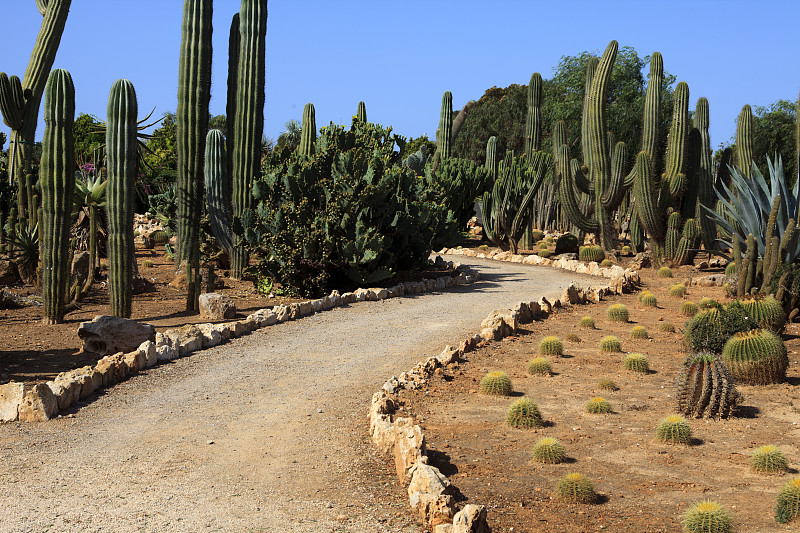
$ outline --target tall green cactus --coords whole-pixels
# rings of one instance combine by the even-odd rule
[[[109,95],[107,115],[106,146],[108,177],[106,209],[108,217],[109,286],[111,309],[112,315],[129,319],[132,311],[132,290],[134,255],[133,217],[136,199],[135,190],[135,183],[137,171],[137,119],[138,109],[135,91],[130,81],[122,79],[113,84]]]
[[[177,148],[178,166],[177,189],[177,240],[179,261],[185,263],[188,287],[186,309],[193,312],[199,309],[198,301],[200,289],[199,276],[200,221],[202,214],[203,170],[206,137],[209,119],[209,107],[211,80],[212,40],[212,0],[184,0],[179,68],[177,121]]]
[[[226,144],[227,164],[227,195],[231,197],[231,182],[230,178],[233,174],[231,153],[233,153],[234,144],[233,142],[234,136],[237,99],[238,68],[239,58],[240,34],[240,17],[238,12],[232,16],[229,38],[228,65],[227,90],[226,115]]]
[[[491,172],[492,180],[496,179],[498,166],[497,155],[497,140],[496,136],[491,136],[487,142],[486,150],[486,154],[485,167]]]
[[[70,217],[74,193],[75,169],[73,127],[75,110],[75,92],[71,76],[66,70],[55,69],[50,74],[44,92],[44,113],[45,129],[42,145],[42,156],[40,170],[42,193],[41,242],[42,272],[41,285],[43,301],[43,324],[55,324],[63,321],[69,288],[70,265],[69,260],[69,243]]]
[[[525,137],[526,141],[525,154],[529,155],[541,150],[541,123],[542,117],[541,113],[542,93],[542,80],[541,75],[537,72],[532,75],[529,84],[527,94],[527,108],[526,131]]]
[[[447,159],[451,154],[452,126],[452,115],[453,111],[452,104],[452,93],[449,91],[444,91],[442,99],[439,126],[437,130],[437,148],[442,160]]]
[[[695,217],[700,225],[702,242],[705,249],[711,250],[716,248],[716,225],[704,207],[713,211],[715,207],[714,182],[714,164],[710,141],[709,130],[710,121],[709,116],[709,104],[707,98],[700,98],[697,103],[693,119],[695,128],[699,133],[699,146],[695,149],[699,150],[699,162],[696,175],[697,185],[697,202]]]
[[[204,173],[205,177],[206,200],[211,228],[219,246],[229,254],[232,247],[231,225],[232,225],[229,175],[227,171],[228,165],[225,147],[225,140],[221,130],[213,129],[207,133]]]
[[[300,142],[298,146],[298,153],[303,156],[311,157],[314,155],[317,129],[316,127],[315,114],[315,109],[313,103],[307,103],[303,109],[301,136]]]
[[[251,190],[252,179],[260,174],[260,153],[264,119],[265,85],[265,43],[267,19],[267,0],[242,0],[240,12],[240,33],[236,114],[234,130],[234,148],[230,155],[233,160],[232,189],[233,217],[240,217],[252,205]],[[233,248],[231,255],[231,276],[235,279],[241,279],[248,262],[248,254],[241,243]]]
[[[737,165],[744,177],[750,178],[753,162],[753,117],[752,110],[750,105],[745,105],[742,109],[737,121],[736,144]]]
[[[356,116],[357,120],[361,121],[362,122],[367,122],[367,117],[365,103],[361,100],[358,105],[358,108]]]

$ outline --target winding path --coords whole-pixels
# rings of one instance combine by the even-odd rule
[[[385,494],[393,479],[383,460],[374,456],[367,436],[366,415],[371,394],[389,377],[477,331],[480,322],[492,309],[511,306],[519,300],[558,297],[571,280],[583,285],[597,284],[597,279],[555,269],[459,257],[452,259],[479,269],[483,279],[472,286],[437,293],[355,304],[257,331],[233,342],[148,370],[92,399],[73,414],[39,424],[0,425],[0,531],[182,532],[221,531],[252,532],[417,531],[405,502]]]

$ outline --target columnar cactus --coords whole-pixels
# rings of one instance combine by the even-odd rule
[[[310,157],[314,156],[317,128],[316,129],[315,110],[313,103],[307,103],[304,107],[302,119],[302,126],[300,143],[298,146],[298,153],[302,156]]]
[[[737,166],[744,177],[750,178],[753,162],[753,117],[752,110],[750,105],[745,105],[742,109],[737,121],[736,146]]]
[[[709,352],[702,352],[697,354],[689,353],[685,359],[680,373],[677,380],[677,410],[684,415],[697,418],[727,418],[741,397],[735,387],[730,373],[717,354]]]
[[[135,183],[137,172],[137,119],[138,109],[135,91],[130,81],[122,79],[115,82],[112,86],[109,97],[107,112],[106,146],[108,177],[106,209],[108,216],[109,291],[112,315],[127,318],[131,317],[132,305],[132,287],[134,258],[133,218],[136,198],[135,193]]]
[[[485,167],[491,172],[492,180],[496,179],[498,167],[497,154],[497,140],[496,136],[492,136],[487,141],[486,152],[486,156]]]
[[[223,250],[229,253],[232,248],[231,226],[232,222],[231,211],[230,185],[227,156],[225,148],[225,140],[221,130],[213,129],[207,133],[205,163],[204,167],[206,200],[211,228],[217,242]]]
[[[265,42],[267,18],[267,0],[242,0],[240,14],[240,36],[235,125],[233,130],[234,138],[234,147],[230,155],[233,160],[232,187],[233,217],[240,217],[251,205],[251,186],[253,178],[260,173],[260,153],[263,130],[265,93]],[[248,253],[240,243],[231,252],[231,278],[241,279],[248,262]]]
[[[363,101],[360,101],[358,105],[357,113],[356,115],[356,119],[362,122],[367,122],[367,116],[365,104]]]
[[[42,145],[40,176],[42,191],[42,213],[40,229],[40,245],[42,261],[41,287],[43,300],[43,324],[54,324],[62,322],[69,288],[70,265],[69,260],[69,243],[70,217],[74,193],[75,171],[73,127],[75,110],[75,92],[71,76],[66,70],[55,69],[51,72],[44,91],[44,113],[45,129]]]
[[[226,110],[226,143],[228,187],[227,193],[230,198],[232,188],[231,177],[233,174],[233,170],[232,166],[233,162],[231,155],[234,151],[234,141],[235,123],[237,104],[237,95],[238,79],[240,36],[240,17],[238,12],[232,16],[229,37],[228,62],[227,93]]]
[[[697,150],[699,150],[699,160],[697,170],[697,204],[695,217],[700,226],[700,232],[703,245],[706,250],[715,249],[717,232],[716,225],[709,215],[706,209],[713,211],[715,208],[716,200],[714,192],[714,184],[715,174],[713,156],[710,143],[709,128],[710,123],[709,114],[709,104],[707,98],[700,98],[697,103],[693,119],[694,127],[699,133]]]
[[[442,160],[447,159],[451,153],[452,127],[452,115],[453,111],[452,106],[452,93],[449,91],[444,91],[442,99],[439,126],[437,130],[437,148]]]
[[[532,75],[528,86],[527,95],[527,104],[526,137],[525,153],[529,155],[537,151],[541,150],[541,112],[542,90],[542,80],[541,75],[537,72]]]
[[[177,231],[178,259],[185,263],[188,285],[187,310],[197,310],[200,288],[199,277],[200,221],[202,214],[202,196],[204,185],[204,174],[203,170],[206,138],[209,120],[209,107],[211,83],[212,39],[212,0],[184,0],[181,44],[179,66],[176,149],[178,161],[177,192]]]

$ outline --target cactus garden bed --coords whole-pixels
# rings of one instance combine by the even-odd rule
[[[718,502],[730,511],[737,531],[778,531],[795,527],[777,524],[773,516],[779,490],[800,471],[800,328],[790,323],[783,334],[788,352],[789,366],[785,380],[773,385],[735,385],[744,398],[729,420],[688,419],[692,434],[688,445],[660,442],[657,427],[668,416],[676,413],[675,381],[686,353],[681,332],[687,319],[681,312],[685,301],[699,302],[705,296],[727,303],[722,288],[690,285],[684,296],[669,295],[673,284],[704,274],[690,267],[673,268],[673,278],[660,278],[652,268],[640,271],[644,285],[657,299],[656,307],[643,304],[637,294],[611,297],[600,303],[563,308],[546,320],[526,325],[523,333],[485,346],[469,354],[467,360],[452,365],[420,391],[400,391],[403,416],[414,416],[426,436],[429,461],[451,480],[465,501],[485,505],[493,532],[681,531],[681,515],[693,504],[704,499]],[[597,497],[594,504],[568,502],[558,494],[559,480],[571,473],[581,473],[592,481]],[[760,446],[774,444],[788,456],[789,470],[781,474],[763,474],[750,469],[751,456]],[[536,403],[544,425],[519,430],[506,424],[510,404],[524,396]],[[550,335],[562,339],[564,357],[548,356],[553,375],[528,374],[528,362],[539,356],[539,342]],[[566,460],[559,464],[537,463],[530,457],[535,444],[542,437],[555,437],[564,447]],[[492,370],[507,372],[514,388],[510,396],[480,394],[479,381]],[[598,346],[602,338],[612,335],[622,340],[622,353],[603,353]],[[610,320],[606,312],[611,304],[624,304],[629,310],[628,322]],[[587,402],[600,396],[610,404],[611,413],[588,413]],[[645,355],[648,370],[624,366],[624,359],[633,352]],[[595,329],[577,326],[585,315],[594,318]],[[633,339],[630,331],[636,326],[645,327],[647,338],[638,333]],[[674,324],[676,331],[670,333],[667,323]]]

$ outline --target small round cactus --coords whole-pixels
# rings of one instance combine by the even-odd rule
[[[634,326],[631,331],[630,336],[634,339],[645,339],[649,338],[649,334],[646,328],[642,326]]]
[[[772,474],[781,473],[787,470],[788,466],[788,459],[785,453],[780,450],[776,445],[765,445],[758,448],[751,457],[750,465],[753,470],[760,473]]]
[[[626,370],[635,372],[646,373],[649,371],[649,365],[647,357],[645,355],[638,353],[633,353],[626,355],[623,362],[623,366]]]
[[[787,351],[783,341],[779,336],[768,330],[757,329],[747,332],[740,332],[733,335],[726,343],[723,349],[722,358],[735,381],[754,385],[776,383],[782,381],[785,376],[788,365]]]
[[[594,397],[588,401],[585,407],[587,412],[591,414],[603,414],[611,412],[611,406],[608,401],[601,397],[597,396],[598,397]]]
[[[688,422],[683,416],[677,415],[671,415],[664,418],[659,424],[657,428],[657,439],[662,442],[670,444],[689,444],[691,437],[691,428]]]
[[[657,305],[657,299],[655,295],[651,293],[651,294],[644,295],[641,300],[642,304],[648,307],[656,307]]]
[[[538,242],[542,240],[544,236],[543,232],[540,230],[533,230],[531,233],[531,239],[536,242]]]
[[[800,518],[800,476],[791,480],[784,485],[779,492],[775,512],[776,521],[780,523],[787,523],[795,519]]]
[[[599,349],[600,347],[601,352],[608,353],[614,353],[621,352],[622,348],[621,341],[615,336],[607,336],[600,340]]]
[[[784,313],[782,305],[771,295],[764,298],[758,298],[745,300],[741,302],[748,315],[756,321],[760,328],[767,329],[774,332],[780,331],[783,327],[786,317]]]
[[[548,248],[548,244],[546,242],[542,241],[538,243],[538,247],[541,249],[546,249]]]
[[[555,240],[553,236],[551,235],[547,235],[549,236],[545,237],[544,241],[548,243],[554,243]]]
[[[644,290],[640,292],[638,296],[638,300],[641,302],[642,299],[647,295],[652,294],[652,292],[648,290]]]
[[[603,378],[598,381],[597,387],[601,390],[608,391],[615,391],[619,390],[619,388],[614,381],[609,378]]]
[[[613,262],[611,260],[607,259],[603,259],[600,263],[599,266],[605,268],[607,268],[613,266]]]
[[[591,503],[595,502],[597,496],[595,492],[593,484],[591,480],[582,474],[578,473],[570,473],[560,479],[558,483],[557,490],[558,496],[569,502],[576,503]]]
[[[480,393],[491,395],[510,395],[513,389],[511,381],[509,377],[505,372],[499,371],[494,371],[486,374],[481,380],[479,386]]]
[[[698,307],[701,309],[705,309],[709,308],[714,307],[719,303],[712,299],[707,297],[702,297],[698,303]]]
[[[594,262],[600,262],[605,258],[605,254],[600,246],[596,245],[590,245],[588,246],[584,246],[579,249],[579,258],[581,261]]]
[[[675,297],[681,298],[685,296],[687,292],[687,287],[683,284],[674,284],[669,290],[669,295]]]
[[[686,510],[682,517],[682,522],[684,533],[727,533],[732,531],[733,523],[730,513],[718,503],[713,501],[706,500],[696,503]]]
[[[736,268],[736,264],[735,262],[731,262],[726,266],[725,271],[725,275],[728,276],[732,276],[737,274],[738,273],[738,269]]]
[[[579,320],[579,327],[587,329],[595,329],[595,323],[594,319],[590,316],[585,316]]]
[[[526,429],[543,425],[543,421],[537,405],[527,397],[523,397],[514,401],[509,408],[507,415],[506,422],[509,426]]]
[[[676,331],[674,324],[670,322],[663,322],[659,323],[659,330],[664,332],[673,333]]]
[[[550,362],[546,358],[542,357],[538,357],[533,359],[529,363],[527,369],[529,374],[534,375],[550,375],[552,372],[552,367]]]
[[[669,278],[673,277],[673,274],[670,268],[665,266],[665,267],[660,268],[658,271],[658,276],[661,277],[665,278]]]
[[[164,230],[157,230],[150,233],[148,237],[152,243],[159,244],[164,244],[168,242],[169,238],[167,234]]]
[[[545,248],[546,249],[540,249],[537,253],[538,256],[544,258],[548,258],[552,256],[552,252],[549,250]]]
[[[543,355],[559,356],[563,355],[563,344],[559,338],[555,336],[547,336],[540,341],[538,347],[538,354]]]
[[[628,255],[631,253],[631,247],[626,245],[621,248],[621,253],[627,256]]]
[[[698,306],[694,303],[690,301],[685,301],[681,306],[680,313],[684,316],[689,317],[693,317],[699,310]]]
[[[564,447],[557,439],[550,437],[542,437],[534,445],[531,455],[533,460],[540,463],[549,464],[557,464],[563,462],[565,458],[565,451]]]
[[[565,340],[571,342],[575,343],[579,343],[583,341],[581,339],[577,334],[573,333],[570,333],[565,336]]]
[[[628,309],[624,304],[612,304],[607,310],[606,314],[608,319],[612,321],[623,322],[627,322],[629,318],[629,314]]]
[[[144,260],[142,264],[143,267],[146,268],[153,268],[154,266],[154,264],[152,260]]]

